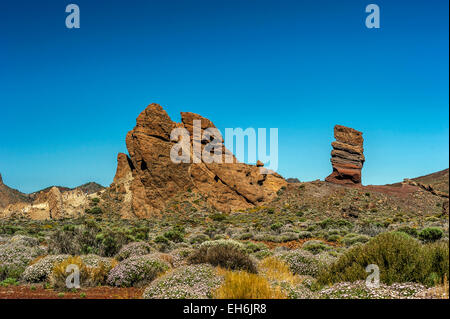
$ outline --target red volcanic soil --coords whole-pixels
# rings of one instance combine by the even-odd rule
[[[374,185],[360,186],[361,189],[365,190],[378,192],[383,193],[389,195],[396,195],[400,197],[406,197],[406,196],[419,190],[419,187],[405,184],[403,184],[397,183],[399,184],[383,185]]]
[[[11,285],[7,287],[0,287],[0,299],[140,299],[145,288],[124,288],[102,287],[83,288],[75,291],[77,292],[67,291],[58,291],[51,289],[46,289],[39,285],[21,285],[17,286]]]

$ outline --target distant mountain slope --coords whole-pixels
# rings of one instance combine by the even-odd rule
[[[15,189],[11,188],[4,184],[0,173],[0,208],[6,208],[8,205],[22,202],[25,203],[31,203],[37,198],[38,194],[48,192],[53,186],[48,187],[44,189],[28,194],[23,193]],[[84,193],[88,195],[106,189],[101,185],[94,182],[89,182],[74,188],[63,187],[61,186],[56,186],[59,190],[62,193],[73,190],[80,190]]]
[[[89,182],[82,185],[78,186],[74,188],[70,188],[61,186],[50,186],[41,190],[32,193],[32,195],[37,194],[41,192],[45,192],[49,191],[52,187],[54,187],[58,188],[61,193],[73,190],[77,190],[78,189],[82,191],[87,194],[91,194],[102,190],[106,187],[94,182]]]
[[[31,198],[26,194],[22,193],[19,191],[15,189],[9,187],[4,184],[2,178],[1,173],[0,176],[0,208],[3,208],[9,205],[9,204],[13,204],[19,202],[31,202]]]
[[[423,184],[427,184],[431,185],[433,189],[437,190],[442,192],[449,193],[449,170],[447,167],[447,169],[430,174],[412,179],[412,180]]]

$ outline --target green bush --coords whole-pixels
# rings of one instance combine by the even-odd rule
[[[302,249],[306,250],[314,254],[317,254],[323,251],[330,249],[330,247],[322,242],[320,241],[315,240],[311,240],[306,242],[305,242],[302,247]]]
[[[357,243],[365,243],[369,241],[370,239],[370,237],[369,236],[352,233],[348,233],[350,234],[345,235],[343,239],[342,238],[342,243],[346,245],[347,246],[351,246]]]
[[[212,215],[211,214],[210,218],[215,221],[223,221],[227,219],[227,215],[226,215],[222,213],[216,213]]]
[[[168,244],[169,240],[164,236],[157,236],[154,240],[155,243],[164,244]]]
[[[278,222],[273,224],[272,224],[270,228],[275,231],[279,230],[283,225],[282,223]]]
[[[208,241],[201,244],[200,247],[189,256],[188,261],[192,264],[208,263],[214,266],[219,266],[227,269],[236,270],[245,270],[249,272],[256,273],[257,271],[256,266],[253,261],[247,253],[244,245],[238,242],[231,240],[219,240],[215,241]]]
[[[349,228],[349,229],[353,227],[353,224],[350,222],[346,220],[342,219],[337,220],[329,218],[318,223],[318,224],[322,229],[326,229],[331,227],[338,228]]]
[[[398,229],[397,228],[397,232],[402,232],[407,234],[413,237],[418,237],[418,233],[417,229],[406,226],[405,226]]]
[[[427,228],[424,228],[418,235],[421,240],[427,242],[433,242],[438,240],[442,238],[443,234],[443,233],[442,229],[435,227],[431,227]]]
[[[369,274],[364,270],[370,264],[374,264],[378,266],[380,271],[380,281],[389,285],[393,283],[410,282],[415,282],[432,285],[436,278],[443,280],[444,274],[448,274],[448,242],[444,243],[423,245],[417,240],[401,232],[395,232],[380,234],[367,243],[362,245],[357,245],[351,248],[347,251],[334,263],[327,270],[322,272],[319,276],[319,283],[324,284],[328,284],[345,281],[353,282],[359,280],[365,280]]]
[[[206,241],[210,240],[209,236],[205,234],[201,233],[197,234],[195,234],[191,235],[188,239],[191,244],[200,244]]]
[[[101,228],[99,225],[92,221],[85,221],[82,225],[76,226],[70,225],[66,225],[61,229],[57,229],[51,234],[49,242],[49,252],[53,254],[67,254],[72,255],[97,254],[102,256],[111,257],[118,253],[121,247],[134,239],[133,237],[128,234],[124,230],[112,228]]]

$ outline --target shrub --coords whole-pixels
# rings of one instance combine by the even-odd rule
[[[80,286],[85,287],[96,286],[105,284],[109,272],[115,265],[114,261],[107,262],[102,260],[95,262],[93,260],[94,256],[73,256],[75,257],[70,257],[60,262],[54,264],[52,272],[49,278],[51,285],[56,288],[66,288],[66,279],[70,273],[66,272],[68,265],[75,265],[78,267],[80,276]],[[88,262],[88,265],[84,262]]]
[[[280,234],[280,238],[281,242],[293,241],[298,239],[299,237],[298,233],[294,232],[284,232]]]
[[[69,257],[69,255],[48,255],[31,264],[31,265],[26,268],[22,275],[22,279],[28,282],[32,283],[43,282],[47,280],[52,272],[54,265],[61,262]]]
[[[207,263],[225,268],[234,270],[239,269],[243,269],[256,274],[256,267],[253,260],[247,253],[243,244],[232,240],[219,240],[217,241],[210,241],[202,243],[198,249],[189,257],[189,262],[194,264]]]
[[[11,244],[25,246],[32,247],[39,246],[39,240],[35,238],[27,236],[21,235],[16,235],[12,237],[11,236],[10,242]]]
[[[389,285],[393,283],[408,282],[414,282],[430,284],[430,275],[435,272],[439,278],[443,280],[444,274],[448,274],[448,242],[438,245],[422,245],[420,242],[404,233],[396,232],[391,233],[383,233],[374,238],[366,244],[354,246],[347,251],[326,271],[321,272],[319,276],[319,282],[323,284],[336,283],[334,282],[365,280],[367,276],[365,269],[369,264],[374,264],[378,266],[380,271],[380,281]],[[446,255],[447,261],[443,261]]]
[[[195,250],[189,247],[185,247],[187,248],[178,248],[170,252],[170,256],[172,257],[172,263],[173,267],[178,267],[187,263],[187,259],[193,252]]]
[[[4,279],[6,280],[0,281],[0,287],[7,287],[11,285],[17,286],[18,284],[19,286],[19,283],[16,278],[8,277],[9,278]]]
[[[307,251],[300,249],[298,250],[294,250],[286,252],[280,254],[280,259],[286,262],[290,269],[294,274],[310,276],[316,277],[319,272],[321,268],[321,264],[319,262],[314,256],[313,254]]]
[[[169,242],[169,240],[164,236],[157,236],[154,240],[155,243],[162,244],[168,244]]]
[[[120,262],[117,266],[113,268],[109,274],[107,281],[108,284],[114,286],[123,287],[140,286],[150,282],[160,274],[169,269],[168,263],[161,260],[155,256],[151,255],[146,255],[144,256],[137,256],[131,257]]]
[[[213,297],[217,299],[286,299],[287,295],[281,291],[280,287],[272,287],[266,278],[256,274],[248,273],[244,271],[240,271],[236,272],[226,272],[224,283],[213,293]]]
[[[330,247],[322,242],[317,240],[312,240],[305,242],[302,247],[302,249],[306,250],[314,254],[317,254],[323,251],[330,249]]]
[[[282,223],[278,222],[273,224],[272,224],[270,228],[275,231],[279,230],[283,225]]]
[[[324,289],[319,292],[321,298],[330,299],[405,299],[414,297],[425,289],[423,285],[415,283],[395,283],[389,286],[382,284],[377,288],[368,287],[365,281],[355,281],[357,282],[349,283],[345,282],[336,284],[331,287]]]
[[[89,254],[87,255],[81,255],[80,257],[87,267],[89,267],[93,268],[100,267],[103,263],[106,268],[111,269],[116,266],[118,262],[115,259],[111,258],[103,257],[93,254]]]
[[[252,253],[259,251],[268,249],[268,247],[263,243],[255,243],[250,241],[245,243],[245,247],[247,251],[247,252]]]
[[[370,237],[369,236],[352,233],[348,233],[350,234],[345,235],[343,239],[342,238],[342,243],[346,245],[348,247],[358,243],[365,243],[369,241],[370,239]]]
[[[130,257],[135,256],[140,256],[147,255],[152,252],[152,248],[148,243],[142,242],[132,242],[122,247],[116,256],[115,255],[116,260],[121,261]]]
[[[217,275],[215,269],[210,265],[202,264],[200,265],[191,265],[181,267],[158,278],[151,283],[144,291],[143,298],[148,299],[204,299],[212,297],[211,291],[217,288],[222,281],[221,277]]]
[[[180,232],[182,231],[176,229],[172,229],[164,233],[164,237],[174,242],[183,242],[184,240],[184,232]]]
[[[397,228],[397,232],[402,232],[407,234],[413,237],[418,237],[418,233],[417,229],[406,226],[405,226],[398,229]]]
[[[341,238],[339,235],[335,234],[330,234],[326,235],[326,240],[330,242],[339,242]]]
[[[222,213],[216,213],[212,215],[209,217],[213,220],[218,222],[223,221],[227,219],[227,215]]]
[[[430,261],[430,273],[425,284],[430,286],[444,283],[446,277],[448,281],[450,273],[449,272],[449,245],[448,241],[446,242],[442,241],[440,242],[436,242],[425,245],[424,250],[425,250],[424,257],[425,259]]]
[[[206,241],[210,240],[209,236],[205,234],[201,233],[197,234],[194,234],[189,237],[189,242],[192,244],[200,244]]]
[[[246,232],[241,234],[237,237],[241,240],[248,240],[252,238],[253,238],[253,233],[249,232]]]
[[[308,231],[300,231],[298,235],[299,239],[304,239],[311,238],[312,236],[312,232]]]
[[[442,229],[435,227],[430,227],[428,228],[424,228],[423,231],[422,229],[418,235],[421,240],[427,242],[433,242],[438,240],[443,237],[443,233]]]
[[[123,231],[118,229],[101,229],[95,222],[87,221],[82,225],[75,227],[71,227],[65,230],[58,229],[51,234],[49,242],[49,251],[53,254],[62,254],[79,255],[95,253],[102,256],[111,257],[118,253],[121,247],[133,239]]]
[[[326,229],[331,227],[338,228],[349,228],[349,229],[353,227],[353,224],[350,222],[344,219],[335,220],[335,219],[328,218],[318,223],[318,224],[322,229]]]
[[[18,279],[29,263],[33,259],[46,253],[44,249],[40,247],[35,247],[25,246],[20,243],[22,242],[12,243],[11,242],[6,244],[0,245],[0,280],[3,280],[9,277]]]

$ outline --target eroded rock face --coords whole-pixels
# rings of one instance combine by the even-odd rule
[[[194,140],[194,120],[200,121],[201,134],[206,128],[215,128],[214,124],[209,120],[195,113],[185,112],[181,113],[182,123],[174,123],[159,104],[150,104],[137,118],[135,128],[127,134],[126,141],[129,157],[124,154],[119,154],[117,172],[111,187],[122,193],[129,196],[129,202],[124,202],[125,208],[130,213],[121,212],[122,216],[133,216],[143,218],[160,214],[169,200],[178,194],[192,190],[200,192],[217,210],[226,211],[249,208],[270,201],[279,189],[288,183],[278,174],[261,174],[260,167],[239,163],[223,144],[223,139],[219,139],[218,146],[222,149],[223,159],[228,153],[233,160],[229,163],[218,163],[194,162],[194,155],[201,159],[195,147],[191,147],[188,163],[174,163],[170,157],[170,151],[177,140],[171,140],[170,136],[173,128],[185,128],[189,133],[191,146],[198,141],[201,151],[211,141]]]
[[[333,169],[332,174],[327,177],[326,181],[334,183],[350,185],[357,185],[361,184],[361,172],[365,159],[363,152],[363,141],[362,132],[356,130],[351,128],[339,125],[334,126],[334,136],[336,140],[332,144],[333,149],[331,153],[331,161]]]

